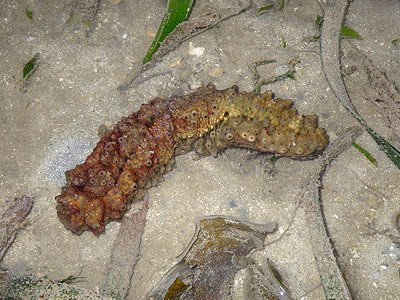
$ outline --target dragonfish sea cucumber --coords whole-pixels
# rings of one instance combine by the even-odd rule
[[[103,136],[85,162],[66,172],[67,183],[60,195],[56,197],[58,217],[66,228],[77,234],[89,229],[96,235],[102,234],[108,222],[121,219],[131,202],[141,200],[146,190],[160,182],[162,174],[172,169],[175,156],[194,150],[201,156],[214,155],[229,147],[243,147],[293,158],[308,157],[323,150],[328,145],[328,137],[324,130],[318,127],[316,115],[302,116],[293,108],[291,100],[277,98],[273,100],[271,91],[267,91],[260,96],[252,92],[240,92],[237,86],[218,91],[212,83],[185,96],[178,96],[167,99],[155,98],[150,103],[142,105],[139,111],[134,113],[118,122],[112,131]]]

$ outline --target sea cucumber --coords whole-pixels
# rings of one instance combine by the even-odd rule
[[[142,105],[139,111],[134,113],[118,122],[112,131],[104,135],[84,163],[66,172],[67,183],[60,195],[56,197],[58,217],[67,229],[78,235],[87,230],[91,230],[96,236],[104,232],[106,223],[121,218],[131,202],[141,200],[146,189],[157,184],[164,173],[172,169],[175,155],[183,154],[194,149],[200,156],[215,155],[228,147],[243,147],[294,158],[308,157],[323,150],[328,145],[328,138],[324,130],[318,127],[316,115],[303,116],[298,114],[296,109],[292,108],[292,101],[287,99],[273,99],[271,90],[259,96],[252,92],[240,92],[237,86],[218,91],[212,83],[185,96],[177,96],[167,99],[155,98],[150,103]]]

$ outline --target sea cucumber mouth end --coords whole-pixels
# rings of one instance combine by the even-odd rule
[[[88,226],[87,222],[84,217],[83,218],[79,212],[74,212],[70,209],[61,203],[57,204],[57,214],[59,219],[66,229],[70,231],[74,234],[80,236],[84,231],[89,230],[97,236],[105,232],[105,228],[104,224],[99,224],[91,226]]]
[[[78,207],[80,198],[79,197],[75,197],[71,193],[71,188],[66,188],[61,195],[56,197],[57,204],[56,208],[58,217],[61,222],[65,228],[73,232],[74,234],[79,235],[84,231],[88,229],[85,219],[81,214]]]
[[[57,208],[57,214],[59,219],[66,229],[77,235],[81,235],[83,231],[87,230],[88,228],[84,222],[83,219],[77,218],[76,215],[72,215],[68,209],[64,206],[62,204],[58,204],[56,210]]]

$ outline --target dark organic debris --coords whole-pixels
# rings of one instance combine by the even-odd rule
[[[351,114],[370,135],[382,150],[394,164],[400,170],[400,151],[395,148],[392,144],[387,141],[367,124],[361,115],[358,113],[351,100],[344,84],[340,66],[340,30],[348,4],[348,0],[332,0],[330,4],[325,7],[324,22],[322,28],[320,43],[321,52],[320,53],[323,71],[328,83],[336,97],[347,111]]]
[[[364,53],[357,49],[357,51],[364,57],[363,62],[366,69],[370,85],[376,93],[376,97],[374,103],[379,107],[386,118],[390,127],[395,135],[400,139],[400,93],[398,88],[395,84],[394,81],[389,79],[385,71],[380,70]]]
[[[234,279],[237,272],[248,264],[247,257],[254,249],[263,249],[265,236],[276,229],[276,223],[262,224],[255,224],[239,221],[235,219],[219,216],[213,216],[201,220],[197,226],[196,232],[191,242],[181,255],[181,259],[179,263],[174,266],[149,294],[149,299],[226,299],[231,294]]]
[[[292,300],[287,288],[282,283],[282,281],[277,271],[273,267],[270,261],[268,259],[265,266],[261,266],[256,263],[253,259],[249,258],[248,261],[248,265],[243,272],[245,272],[243,280],[243,293],[237,295],[239,299],[266,300]]]
[[[137,212],[125,216],[122,221],[118,234],[114,243],[110,260],[107,266],[107,269],[101,290],[101,294],[104,296],[110,296],[117,297],[124,300],[129,291],[130,284],[134,269],[139,257],[142,234],[143,234],[146,222],[146,217],[148,209],[148,197],[145,197],[141,210]]]
[[[3,272],[1,275],[9,276],[7,284],[2,292],[0,290],[0,296],[4,297],[0,299],[48,299],[71,300],[71,299],[78,300],[111,300],[111,298],[100,297],[97,293],[70,285],[64,282],[58,282],[44,277],[42,278],[37,278],[32,274],[17,276],[13,276]]]
[[[14,241],[19,231],[27,225],[25,220],[29,214],[33,206],[34,201],[31,197],[25,196],[16,199],[3,214],[0,223],[0,263],[11,245]]]
[[[350,129],[342,134],[334,141],[332,141],[330,145],[318,160],[317,169],[310,178],[304,189],[305,190],[304,199],[307,205],[306,216],[307,223],[311,244],[318,269],[322,285],[325,291],[325,295],[327,299],[352,299],[351,295],[348,289],[347,284],[342,274],[334,254],[334,249],[330,241],[321,206],[320,190],[322,182],[322,178],[327,168],[333,160],[337,158],[340,154],[351,146],[353,142],[362,132],[361,128],[358,127]]]
[[[62,279],[57,281],[59,283],[71,284],[80,282],[84,281],[84,277],[77,275],[70,275],[65,278]]]
[[[184,42],[212,28],[218,24],[224,21],[240,14],[248,10],[252,5],[252,0],[243,5],[239,0],[237,7],[233,9],[229,8],[222,11],[216,12],[214,11],[205,13],[198,16],[194,16],[190,19],[181,23],[171,32],[169,34],[162,43],[159,43],[160,46],[158,50],[151,59],[146,59],[143,61],[144,65],[136,65],[135,71],[132,78],[129,82],[118,87],[118,91],[123,91],[149,79],[150,78],[160,75],[159,73],[145,76],[144,73],[148,71],[154,67],[156,63],[160,61],[164,56],[177,48]]]
[[[253,79],[255,83],[253,91],[257,94],[261,94],[261,89],[264,85],[268,85],[275,82],[283,80],[287,78],[295,80],[295,75],[294,75],[296,71],[295,66],[300,63],[300,59],[296,57],[289,60],[284,66],[286,70],[282,73],[273,75],[268,78],[262,79],[258,71],[258,67],[268,64],[276,63],[275,59],[262,60],[254,62],[251,68],[253,75]]]
[[[84,38],[89,37],[92,33],[95,27],[98,13],[100,6],[100,0],[74,0],[68,5],[70,9],[69,18],[66,25],[64,29],[69,29],[74,33],[80,35]]]

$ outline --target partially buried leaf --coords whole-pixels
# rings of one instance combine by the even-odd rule
[[[391,41],[391,44],[395,45],[393,46],[398,46],[400,42],[400,39],[395,39]]]
[[[348,26],[342,26],[340,31],[340,35],[342,38],[355,39],[361,40],[362,38],[359,33],[350,27]]]
[[[160,45],[169,34],[175,29],[177,25],[186,20],[193,4],[193,0],[168,0],[167,11],[164,15],[163,19],[160,25],[157,33],[149,49],[142,62],[145,64],[151,60],[153,55],[158,49]]]

